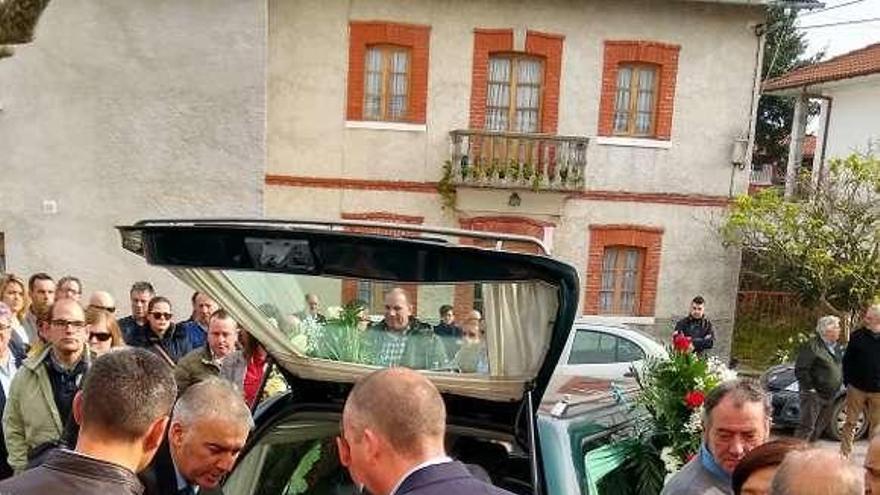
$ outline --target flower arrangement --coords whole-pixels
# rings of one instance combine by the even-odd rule
[[[373,352],[365,340],[361,326],[365,309],[360,303],[350,303],[341,307],[328,307],[325,313],[326,321],[317,324],[312,328],[308,329],[308,354],[317,357],[344,362],[369,364],[373,362]]]
[[[721,382],[737,377],[735,373],[716,357],[702,357],[693,352],[692,340],[682,335],[676,335],[669,349],[669,359],[648,359],[643,370],[637,375],[641,390],[638,401],[648,412],[647,418],[636,438],[632,440],[629,450],[629,461],[623,465],[623,476],[637,480],[631,493],[648,494],[659,493],[666,479],[677,471],[697,454],[701,445],[703,405],[708,393]]]

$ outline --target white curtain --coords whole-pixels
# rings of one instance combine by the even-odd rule
[[[538,371],[548,350],[554,319],[558,308],[556,289],[548,285],[532,282],[527,283],[483,284],[484,308],[484,316],[490,365],[490,374],[494,376],[534,376]]]
[[[381,106],[382,82],[382,51],[378,48],[368,48],[365,56],[364,117],[368,119],[380,119],[382,115]]]
[[[540,104],[540,91],[542,72],[542,62],[534,59],[518,59],[517,90],[516,132],[533,133],[540,131],[538,119]]]
[[[510,86],[511,60],[506,57],[492,57],[489,61],[489,68],[487,102],[486,129],[492,131],[504,131],[508,130],[508,114],[510,103]]]
[[[635,132],[639,134],[646,134],[650,132],[652,116],[654,104],[654,86],[655,70],[648,68],[643,68],[639,70],[637,112],[635,127]]]
[[[391,99],[389,117],[392,120],[401,120],[406,117],[407,109],[407,82],[408,60],[408,53],[404,51],[396,51],[391,54],[391,85],[390,95]]]
[[[627,131],[627,127],[629,116],[631,84],[632,78],[632,69],[628,67],[620,67],[618,71],[614,121],[614,128],[615,132],[623,132]]]

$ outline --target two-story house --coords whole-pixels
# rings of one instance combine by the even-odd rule
[[[745,149],[756,101],[762,42],[755,28],[764,21],[764,1],[693,1],[567,0],[536,2],[482,1],[301,1],[269,1],[266,215],[272,217],[312,217],[390,221],[523,234],[543,239],[553,255],[578,267],[582,285],[582,314],[643,325],[667,337],[672,319],[685,316],[690,299],[698,293],[707,299],[708,314],[719,328],[720,352],[725,354],[733,316],[740,254],[724,247],[715,231],[733,195],[747,191],[749,175]],[[381,288],[364,284],[348,293],[372,301],[381,311]],[[457,292],[454,303],[459,314],[479,302],[479,294]]]

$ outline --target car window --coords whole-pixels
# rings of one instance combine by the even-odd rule
[[[637,361],[645,359],[645,353],[636,343],[624,338],[618,338],[617,357],[618,362],[628,362]]]
[[[577,365],[582,364],[606,364],[635,361],[644,359],[644,353],[638,345],[626,339],[602,332],[587,330],[577,330],[567,364]]]

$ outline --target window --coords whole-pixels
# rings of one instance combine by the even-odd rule
[[[651,136],[654,132],[654,124],[656,100],[656,67],[641,65],[624,65],[618,68],[614,120],[614,130],[615,134],[639,136]]]
[[[357,282],[357,299],[366,303],[368,307],[368,313],[378,315],[384,313],[385,295],[390,291],[396,287],[391,283],[381,283],[361,280]]]
[[[602,272],[602,282],[599,294],[599,310],[601,314],[609,314],[632,315],[637,314],[638,300],[638,288],[641,270],[642,250],[637,248],[623,247],[607,247],[603,255]]]
[[[626,136],[667,140],[671,138],[676,83],[680,46],[656,41],[615,41],[605,41],[601,97],[599,110],[598,135],[603,136]]]
[[[509,55],[490,57],[486,109],[486,129],[493,131],[509,131],[525,133],[537,133],[540,128],[540,101],[544,66],[538,58]]]
[[[569,365],[596,364],[607,364],[637,361],[645,358],[644,352],[634,343],[626,339],[606,333],[587,330],[578,330],[574,339],[568,361]]]
[[[365,59],[364,96],[364,120],[401,121],[406,119],[408,108],[408,91],[409,87],[410,53],[408,49],[394,46],[370,46],[366,51]]]

